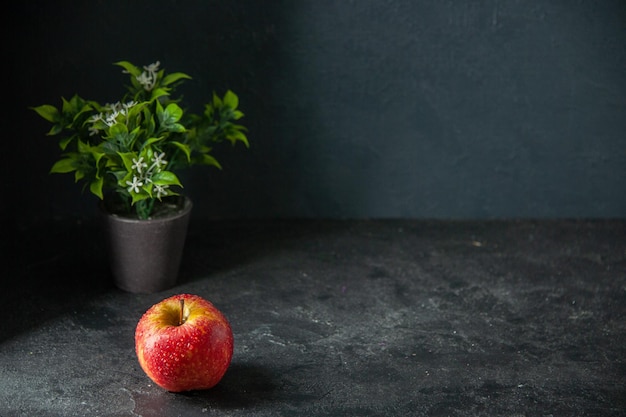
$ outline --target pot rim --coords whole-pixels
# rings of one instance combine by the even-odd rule
[[[174,213],[163,216],[153,218],[143,219],[128,217],[107,211],[104,200],[100,200],[98,206],[101,213],[106,217],[119,222],[138,224],[157,223],[167,222],[186,216],[191,210],[193,206],[192,200],[186,196],[181,196],[184,200],[181,208]]]

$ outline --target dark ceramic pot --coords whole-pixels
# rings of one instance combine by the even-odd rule
[[[116,285],[120,289],[133,293],[155,293],[171,288],[176,285],[192,207],[192,201],[188,198],[182,198],[179,211],[161,217],[143,220],[125,217],[109,213],[106,209],[104,203],[100,205],[101,211],[104,222],[104,229],[108,242],[108,251],[111,271]]]

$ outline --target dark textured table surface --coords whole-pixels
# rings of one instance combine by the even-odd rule
[[[626,414],[626,220],[465,221],[355,220],[207,221],[192,219],[179,285],[162,293],[143,295],[125,293],[111,285],[95,224],[87,222],[60,222],[22,231],[12,245],[2,281],[0,335],[0,416],[393,416],[614,416]],[[222,381],[212,390],[174,394],[155,386],[140,369],[134,351],[134,329],[144,310],[167,296],[183,292],[199,294],[213,302],[229,318],[236,338],[232,364]]]

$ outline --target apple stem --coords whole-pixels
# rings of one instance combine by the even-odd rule
[[[179,325],[182,325],[184,321],[184,298],[181,298],[180,301],[180,308],[179,321]]]

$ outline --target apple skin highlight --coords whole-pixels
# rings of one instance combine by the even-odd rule
[[[147,310],[138,322],[135,333],[135,349],[141,368],[154,383],[171,392],[210,389],[222,379],[230,364],[233,353],[233,336],[231,327],[225,316],[210,302],[197,295],[187,294],[180,294],[168,298],[154,305]],[[184,302],[181,316],[181,298]]]

